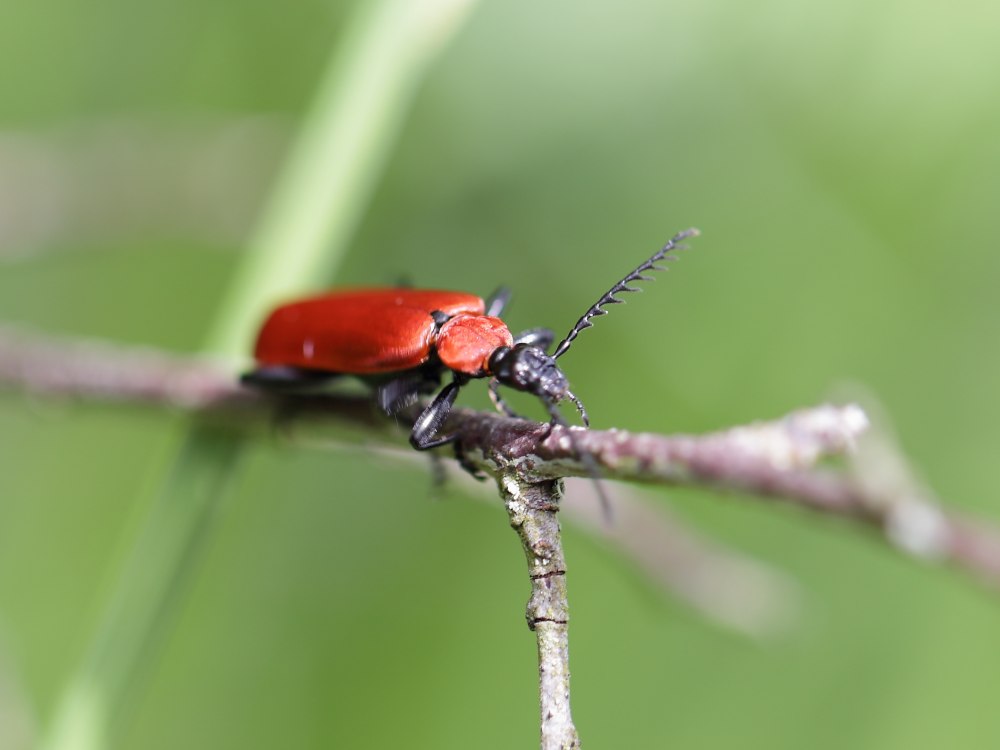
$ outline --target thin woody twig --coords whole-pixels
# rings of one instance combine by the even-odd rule
[[[219,366],[205,359],[179,356],[144,347],[128,347],[90,339],[64,339],[41,335],[8,325],[0,325],[0,385],[43,396],[59,396],[151,404],[188,409],[203,409],[256,399]]]

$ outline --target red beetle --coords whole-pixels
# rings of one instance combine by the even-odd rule
[[[500,384],[538,396],[555,423],[563,423],[555,404],[568,399],[575,404],[585,425],[589,424],[587,414],[556,362],[582,330],[592,326],[591,318],[608,313],[602,306],[621,301],[613,295],[639,290],[627,284],[651,278],[642,273],[662,269],[656,262],[674,259],[667,255],[682,240],[698,233],[693,229],[682,232],[610,289],[583,315],[550,356],[546,351],[554,339],[553,331],[543,328],[530,329],[514,337],[499,316],[511,296],[507,289],[500,289],[487,301],[468,293],[400,288],[373,288],[337,291],[285,304],[274,310],[261,327],[254,354],[259,367],[243,376],[243,383],[263,388],[296,389],[342,375],[360,376],[374,385],[379,406],[390,415],[412,404],[420,395],[436,390],[446,370],[453,378],[421,413],[414,425],[409,441],[417,450],[425,450],[454,441],[455,435],[438,435],[438,431],[451,409],[460,388],[473,378],[490,377],[490,397],[500,412],[515,416],[499,395]]]

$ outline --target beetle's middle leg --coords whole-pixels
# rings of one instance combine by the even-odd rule
[[[525,330],[514,336],[514,344],[525,344],[531,346],[535,346],[545,351],[549,348],[554,340],[555,336],[554,332],[550,329],[541,327]]]

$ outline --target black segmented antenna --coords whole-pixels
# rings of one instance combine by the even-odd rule
[[[591,319],[608,313],[604,306],[610,304],[621,304],[623,300],[616,298],[616,294],[641,291],[638,287],[627,286],[632,282],[650,280],[653,278],[642,274],[647,271],[667,270],[655,264],[663,259],[672,260],[674,256],[668,256],[669,251],[685,248],[678,244],[684,239],[699,235],[698,229],[692,228],[678,233],[663,246],[660,250],[618,282],[593,305],[577,322],[566,337],[557,346],[552,356],[558,358],[567,351],[580,332],[594,325]]]

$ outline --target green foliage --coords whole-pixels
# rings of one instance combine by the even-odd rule
[[[951,504],[998,516],[989,470],[998,440],[997,255],[998,9],[986,4],[729,2],[515,3],[484,3],[432,72],[338,277],[343,283],[382,283],[408,274],[416,284],[488,292],[501,281],[516,289],[510,325],[568,328],[602,290],[677,230],[693,224],[704,232],[679,264],[583,335],[563,363],[596,426],[692,432],[779,413],[824,399],[843,382],[862,381],[880,396],[923,475]],[[131,702],[121,747],[531,747],[536,741],[533,639],[523,626],[524,560],[501,514],[451,493],[441,503],[429,499],[429,474],[356,451],[314,450],[276,440],[250,448],[188,588],[173,606]],[[778,508],[686,491],[669,495],[680,512],[726,541],[792,571],[807,592],[805,620],[791,638],[758,645],[721,632],[655,593],[605,549],[568,532],[575,714],[584,742],[593,747],[937,748],[995,746],[1000,730],[990,710],[1000,678],[990,659],[999,622],[994,601],[950,573],[915,565],[849,528]],[[268,112],[304,117],[350,8],[310,2],[290,8],[255,2],[54,2],[0,6],[1,128],[45,135],[82,120],[136,114],[172,117]],[[136,500],[158,486],[179,420],[168,415],[3,397],[0,401],[0,666],[44,724],[86,652],[148,509]],[[0,263],[0,317],[56,330],[194,352],[203,344],[239,260],[238,249],[159,239],[82,247]]]

